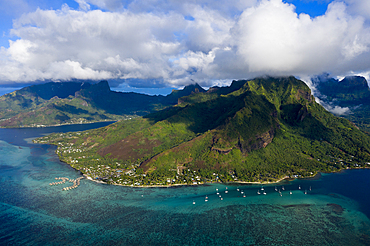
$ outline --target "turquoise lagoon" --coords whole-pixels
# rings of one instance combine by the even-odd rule
[[[62,191],[63,187],[70,186],[70,183],[54,186],[48,185],[58,177],[78,178],[82,174],[57,159],[54,146],[32,144],[31,139],[52,132],[73,131],[102,126],[102,124],[30,129],[0,129],[0,245],[370,245],[370,170],[349,170],[333,174],[323,174],[315,179],[287,181],[271,185],[214,184],[196,186],[182,186],[166,188],[140,188],[105,185],[82,179],[79,188],[69,191]]]

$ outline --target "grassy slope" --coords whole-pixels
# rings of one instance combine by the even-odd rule
[[[180,175],[176,182],[190,182],[186,170],[197,171],[202,180],[215,180],[215,171],[223,181],[239,180],[248,181],[272,181],[287,176],[308,176],[318,171],[333,171],[348,167],[354,167],[358,164],[362,165],[370,160],[370,137],[359,130],[347,120],[335,117],[326,111],[314,101],[307,86],[302,82],[290,77],[281,79],[269,78],[246,81],[242,88],[229,94],[215,96],[211,93],[202,93],[189,96],[182,105],[141,118],[130,121],[119,122],[107,127],[83,133],[83,137],[74,135],[51,136],[39,141],[49,141],[59,146],[58,150],[62,159],[81,171],[95,177],[108,176],[112,182],[120,182],[114,172],[101,172],[98,165],[126,171],[136,166],[136,178],[143,184],[158,184],[169,178],[174,179]],[[64,148],[68,150],[81,150],[73,153],[62,152]],[[146,176],[137,176],[144,171]]]

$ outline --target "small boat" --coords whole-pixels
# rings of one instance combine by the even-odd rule
[[[311,185],[309,189],[311,192]]]
[[[264,190],[263,194],[266,195],[267,194]]]
[[[301,189],[301,186],[299,185],[298,189]]]
[[[282,193],[278,193],[280,194],[281,197],[282,195]]]
[[[215,193],[218,195],[219,195],[219,192]]]
[[[262,185],[261,190],[265,190],[264,189]]]
[[[282,190],[285,190],[284,186],[282,186]]]
[[[257,192],[258,195],[261,194],[259,190]]]
[[[292,195],[292,191],[291,190],[289,194]]]
[[[244,194],[244,191],[241,191],[241,194]]]
[[[239,188],[237,188],[237,191],[239,191]]]
[[[307,190],[305,190],[304,194],[307,194]]]
[[[275,191],[278,191],[276,185],[275,187]]]
[[[220,199],[223,200],[222,196]]]
[[[228,190],[225,190],[225,193],[228,193]]]
[[[246,197],[245,193],[243,196],[244,197]]]
[[[195,204],[195,201],[193,201],[193,204]]]

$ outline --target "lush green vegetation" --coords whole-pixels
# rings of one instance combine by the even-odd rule
[[[232,181],[261,182],[272,182],[283,178],[308,177],[320,172],[338,171],[346,168],[367,167],[370,162],[370,136],[361,131],[346,119],[335,117],[314,101],[308,88],[303,82],[291,77],[283,78],[259,78],[254,80],[234,82],[231,87],[192,94],[180,99],[179,105],[142,117],[118,122],[103,128],[77,133],[55,134],[37,139],[38,143],[51,143],[58,146],[57,152],[60,158],[93,179],[103,180],[109,183],[128,185],[149,185],[194,184],[206,182],[228,182]]]

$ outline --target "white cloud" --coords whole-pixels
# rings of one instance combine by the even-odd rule
[[[280,0],[249,0],[213,1],[207,0],[177,1],[173,0],[165,1],[153,0],[145,1],[95,0],[75,0],[79,5],[79,10],[74,10],[64,4],[60,10],[46,10],[38,9],[15,20],[11,34],[18,38],[10,43],[9,48],[1,48],[0,56],[0,83],[19,82],[49,79],[59,80],[75,78],[102,79],[137,79],[141,81],[147,79],[150,87],[151,81],[160,81],[178,86],[188,84],[191,79],[208,86],[213,82],[253,77],[266,74],[273,75],[293,75],[304,77],[328,72],[335,76],[351,74],[370,74],[370,40],[369,17],[365,11],[369,6],[365,1],[351,0],[335,1],[330,4],[325,15],[312,18],[305,14],[296,15],[294,5],[285,3]],[[89,9],[91,4],[106,11]]]
[[[356,15],[360,15],[364,17],[365,18],[370,19],[370,2],[366,0],[345,0],[345,1],[348,5],[348,9],[350,13]]]
[[[90,5],[84,0],[74,0],[79,4],[79,8],[84,11],[86,11],[90,10]]]
[[[178,55],[180,43],[172,37],[174,32],[181,30],[184,26],[182,16],[174,13],[161,16],[157,16],[149,13],[137,14],[135,15],[129,12],[117,13],[103,12],[99,10],[85,12],[73,10],[65,5],[60,11],[51,10],[45,11],[39,9],[18,19],[12,33],[21,38],[10,43],[10,48],[2,50],[2,55],[7,58],[0,63],[2,67],[13,67],[17,69],[22,68],[22,73],[10,76],[3,68],[0,72],[2,81],[11,80],[57,79],[88,78],[102,79],[105,74],[107,78],[120,77],[127,78],[129,73],[138,78],[150,78],[154,76],[163,77],[168,69],[168,56]],[[40,77],[36,78],[35,71]]]
[[[317,74],[335,69],[341,63],[365,52],[370,40],[362,39],[361,31],[363,22],[361,18],[352,18],[345,13],[345,4],[335,2],[330,4],[328,10],[324,16],[320,16],[313,19],[305,14],[297,15],[294,11],[294,6],[289,4],[285,4],[278,0],[272,0],[270,1],[262,1],[260,5],[254,8],[249,9],[243,12],[237,26],[238,48],[238,52],[249,66],[249,71],[267,72],[281,74],[296,74],[300,73],[313,74]]]

